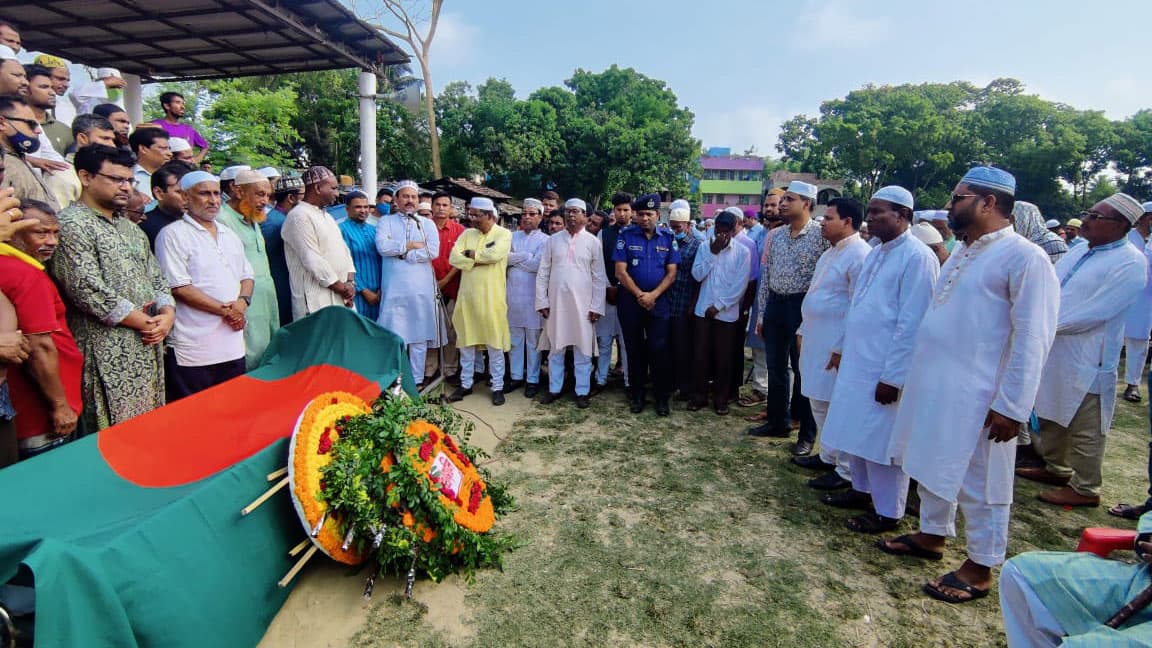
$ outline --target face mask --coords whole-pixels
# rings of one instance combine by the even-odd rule
[[[40,143],[38,137],[30,137],[16,130],[13,134],[8,136],[9,142],[16,150],[22,154],[30,154],[39,151]]]
[[[391,213],[391,203],[378,203],[376,206],[378,214],[381,216],[387,215]]]
[[[675,235],[676,240],[684,240],[686,237],[686,232],[676,232]]]

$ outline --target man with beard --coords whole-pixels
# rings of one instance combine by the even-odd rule
[[[280,327],[278,302],[275,283],[272,278],[268,254],[268,247],[261,227],[267,217],[266,207],[271,201],[271,184],[261,173],[251,170],[239,172],[235,180],[232,195],[219,211],[218,222],[228,228],[242,243],[246,258],[253,271],[254,289],[245,292],[239,298],[246,303],[244,335],[246,368],[250,370],[257,366],[272,337]]]
[[[336,223],[323,209],[336,201],[338,193],[337,179],[329,168],[315,165],[306,170],[302,178],[305,188],[303,200],[287,215],[282,231],[292,296],[293,319],[297,320],[328,306],[352,307],[355,291],[354,264]]]
[[[60,212],[60,244],[50,267],[68,306],[67,320],[85,360],[82,380],[83,428],[88,434],[153,410],[165,404],[163,342],[173,327],[175,304],[142,230],[126,218],[115,214],[127,205],[133,181],[131,170],[134,160],[130,154],[108,146],[94,145],[77,150],[75,165],[84,190],[79,200]]]
[[[196,170],[181,179],[181,188],[185,196],[186,212],[181,221],[165,227],[157,239],[157,258],[173,295],[179,303],[171,341],[173,352],[167,355],[166,367],[169,402],[188,396],[243,374],[245,370],[245,334],[246,314],[254,292],[253,270],[246,257],[243,243],[225,224],[216,222],[221,208],[220,182],[210,174]]]
[[[956,604],[986,597],[992,582],[991,568],[1003,562],[1007,547],[1017,433],[1030,417],[1044,365],[1056,331],[1061,289],[1045,252],[1013,230],[1010,219],[1016,185],[1014,177],[999,168],[974,167],[958,182],[948,203],[950,227],[962,241],[944,265],[925,316],[918,327],[887,454],[920,484],[920,531],[879,542],[879,549],[890,554],[940,561],[947,537],[956,535],[956,508],[964,510],[968,557],[960,568],[924,585],[925,594]],[[962,353],[940,352],[960,346]]]
[[[179,121],[186,116],[187,112],[184,96],[178,92],[171,91],[160,94],[159,100],[164,114],[163,118],[154,119],[151,123],[157,124],[166,131],[170,137],[178,137],[183,139],[193,146],[200,149],[192,156],[192,161],[197,164],[205,158],[209,151],[209,145],[205,138],[192,126]]]
[[[266,250],[278,301],[280,324],[284,326],[292,322],[292,304],[289,274],[285,255],[282,229],[288,213],[304,199],[304,184],[299,176],[283,176],[274,183],[274,207],[267,212],[267,218],[261,225],[261,230],[265,238]]]
[[[377,225],[376,246],[383,259],[381,282],[382,289],[381,302],[384,306],[381,310],[378,323],[402,338],[407,345],[413,378],[420,386],[424,383],[427,351],[439,347],[448,339],[443,316],[437,301],[437,284],[432,262],[440,256],[440,239],[434,222],[416,214],[419,202],[419,186],[411,180],[404,180],[397,185],[392,213],[382,218]]]
[[[34,221],[35,225],[16,234],[11,241],[12,247],[24,255],[0,253],[0,291],[11,300],[16,310],[17,323],[29,345],[29,356],[24,363],[7,373],[12,402],[19,415],[15,420],[20,457],[27,458],[62,444],[73,435],[82,406],[80,385],[83,359],[66,322],[64,305],[57,289],[44,270],[43,264],[49,261],[55,252],[59,239],[59,224],[55,213],[46,203],[26,201],[21,204],[22,218]]]

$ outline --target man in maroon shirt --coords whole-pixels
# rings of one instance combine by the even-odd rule
[[[460,283],[459,269],[450,266],[449,257],[452,249],[465,228],[451,219],[452,205],[450,195],[439,191],[432,198],[432,211],[431,218],[436,226],[440,240],[439,255],[432,263],[439,291],[445,307],[448,338],[447,343],[441,347],[445,380],[456,385],[459,380],[459,352],[455,345],[456,335],[452,322],[452,318]],[[431,377],[438,368],[438,353],[428,353],[425,365],[425,375]]]

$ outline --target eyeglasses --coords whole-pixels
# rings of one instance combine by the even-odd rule
[[[5,115],[1,116],[6,120],[14,122],[19,122],[25,124],[29,129],[36,130],[41,125],[36,120],[32,119],[27,119],[21,118]]]
[[[100,172],[96,172],[95,175],[101,176],[110,180],[117,185],[132,184],[135,182],[135,178],[131,177],[123,177],[111,175]]]
[[[1128,223],[1128,219],[1105,215],[1098,212],[1088,211],[1083,211],[1078,216],[1082,221],[1095,220],[1108,220],[1116,222]]]
[[[950,198],[949,203],[955,204],[965,199],[975,197],[981,197],[976,194],[953,194]]]

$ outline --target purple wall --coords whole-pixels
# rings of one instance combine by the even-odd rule
[[[714,170],[729,170],[752,171],[759,171],[763,170],[764,164],[763,160],[759,158],[737,158],[715,157],[701,157],[701,165],[703,169]]]

